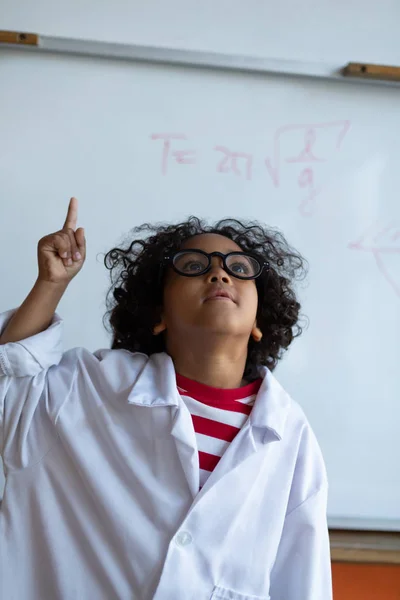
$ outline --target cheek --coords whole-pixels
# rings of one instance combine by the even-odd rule
[[[242,300],[246,311],[251,318],[255,319],[256,317],[258,305],[258,294],[256,286],[252,285],[245,289],[242,295]]]
[[[185,280],[182,278],[176,278],[172,277],[165,285],[163,297],[163,308],[165,315],[186,312],[193,304],[193,296],[196,296],[195,283],[196,282],[189,279]]]

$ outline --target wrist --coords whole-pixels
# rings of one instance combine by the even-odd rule
[[[69,283],[59,282],[53,282],[46,280],[42,279],[38,276],[36,280],[34,285],[34,289],[38,291],[42,291],[48,293],[52,293],[56,294],[60,293],[64,293],[67,288]]]

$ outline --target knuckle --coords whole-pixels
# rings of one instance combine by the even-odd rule
[[[38,243],[38,247],[41,248],[47,245],[47,244],[51,244],[53,236],[51,234],[41,238]]]
[[[69,244],[70,242],[70,235],[69,237],[68,233],[62,232],[62,235],[61,236],[65,243]]]
[[[75,244],[75,234],[72,230],[69,234],[69,237],[72,244]]]
[[[69,238],[65,235],[62,233],[59,233],[55,234],[54,238],[57,242],[58,243],[64,244],[68,243]]]
[[[59,232],[54,235],[54,246],[60,249],[68,249],[70,246],[70,242],[69,237]]]

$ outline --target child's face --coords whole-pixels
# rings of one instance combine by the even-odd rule
[[[203,333],[226,334],[236,336],[249,336],[255,324],[258,300],[257,290],[255,280],[241,280],[229,275],[223,268],[221,257],[213,256],[211,269],[206,273],[196,277],[186,277],[178,274],[171,267],[168,271],[164,291],[164,303],[162,316],[166,331],[167,337],[187,336]],[[226,254],[233,251],[243,251],[238,245],[227,237],[216,234],[203,234],[194,237],[184,243],[181,249],[199,249],[209,253],[217,251]],[[208,299],[209,295],[217,289],[222,289],[229,292],[233,299]]]

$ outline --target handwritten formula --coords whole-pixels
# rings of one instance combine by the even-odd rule
[[[400,226],[396,226],[393,222],[382,227],[379,223],[375,223],[355,241],[348,244],[349,249],[370,253],[373,257],[380,272],[400,299],[400,270],[399,266],[400,260]]]
[[[256,170],[265,174],[266,181],[275,188],[281,188],[290,176],[302,195],[297,208],[303,217],[310,217],[316,213],[318,197],[323,189],[320,166],[335,160],[343,145],[350,128],[350,120],[305,124],[288,124],[277,128],[267,146],[270,150],[269,154],[255,156],[252,152],[248,152],[219,143],[212,145],[206,151],[215,154],[214,172],[222,175],[241,178],[245,181],[251,182]],[[348,249],[370,253],[380,272],[396,294],[400,299],[400,227],[393,224],[380,225],[375,224],[356,240],[348,244]],[[166,177],[173,163],[183,167],[194,168],[203,158],[185,133],[153,133],[150,138],[161,146],[160,166],[162,175]]]
[[[262,168],[269,182],[277,189],[281,186],[283,178],[282,174],[286,166],[292,166],[291,173],[295,175],[296,184],[303,193],[298,209],[303,217],[310,217],[316,212],[317,198],[323,188],[317,184],[318,174],[318,165],[333,159],[340,150],[344,139],[350,128],[350,120],[329,122],[308,124],[289,124],[278,128],[274,133],[271,143],[265,145],[272,147],[272,151],[264,157],[256,157],[250,152],[245,152],[236,148],[230,148],[223,144],[215,144],[209,151],[215,153],[215,168],[217,173],[243,178],[248,181],[252,181],[254,170]],[[180,165],[195,165],[200,159],[197,151],[185,133],[155,133],[150,136],[153,141],[161,142],[161,158],[160,165],[162,174],[166,176],[172,161]],[[182,149],[182,142],[187,146]]]

